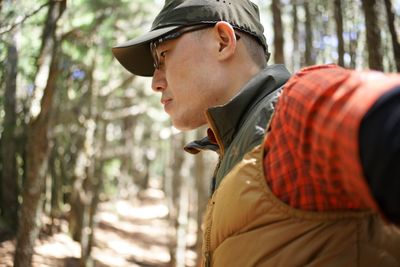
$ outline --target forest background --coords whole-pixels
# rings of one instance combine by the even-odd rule
[[[132,76],[118,64],[111,54],[111,47],[147,31],[153,18],[163,5],[163,0],[40,0],[34,1],[0,0],[0,243],[0,266],[194,266],[198,258],[200,221],[209,195],[208,184],[216,159],[213,154],[187,155],[181,151],[184,144],[205,134],[205,129],[183,133],[173,128],[159,103],[159,97],[150,90],[149,79]],[[335,63],[351,69],[371,69],[393,72],[400,72],[400,0],[311,0],[258,0],[266,35],[272,54],[271,63],[283,63],[293,72],[312,64]],[[61,253],[69,243],[72,247],[65,254]],[[55,250],[57,255],[44,253]]]

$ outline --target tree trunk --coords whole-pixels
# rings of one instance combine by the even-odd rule
[[[48,147],[48,135],[49,119],[51,112],[53,97],[59,72],[58,65],[58,45],[56,34],[56,25],[66,6],[66,0],[57,2],[50,2],[49,10],[44,31],[42,42],[42,51],[51,51],[50,54],[42,57],[51,56],[50,65],[47,82],[44,89],[40,104],[40,112],[29,124],[27,138],[27,163],[26,170],[27,172],[22,194],[23,202],[21,206],[18,231],[17,236],[17,241],[14,258],[14,267],[26,267],[31,266],[34,244],[39,232],[39,222],[41,210],[41,198],[44,180],[47,169]],[[43,67],[41,63],[38,68]]]
[[[87,226],[90,230],[87,237],[87,245],[84,251],[82,247],[82,263],[85,264],[90,260],[91,250],[93,246],[94,240],[94,234],[95,222],[94,218],[97,211],[98,205],[100,201],[100,191],[102,187],[103,183],[102,182],[105,177],[103,177],[103,167],[105,162],[101,160],[101,156],[98,152],[95,157],[94,164],[94,171],[92,183],[93,196],[92,200],[90,204],[90,210],[88,224]],[[105,145],[106,141],[106,128],[103,122],[101,125],[104,127],[100,127],[100,123],[97,119],[98,128],[97,132],[99,136],[96,149],[98,151],[102,151],[102,149]]]
[[[60,159],[57,159],[58,154],[57,151],[58,145],[54,139],[54,144],[52,150],[51,157],[49,160],[51,180],[51,197],[49,201],[51,206],[50,213],[50,217],[52,222],[51,229],[53,233],[54,224],[54,219],[59,217],[61,213],[61,208],[63,201],[62,199],[63,195],[62,171],[58,171],[61,169],[61,165]]]
[[[281,14],[281,4],[280,0],[272,0],[271,8],[273,16],[274,39],[274,50],[275,48],[274,57],[274,63],[277,64],[285,64],[284,53],[284,45],[283,28]]]
[[[17,76],[18,54],[15,43],[15,39],[11,38],[10,42],[7,45],[7,56],[5,64],[5,88],[4,109],[5,113],[4,118],[1,145],[2,170],[1,189],[2,188],[0,205],[1,215],[7,226],[7,231],[15,235],[17,228],[18,195],[18,182],[16,155],[16,145],[15,130],[17,117],[16,110],[16,84]]]
[[[37,237],[39,226],[40,200],[43,189],[43,182],[47,168],[48,136],[48,126],[49,116],[48,112],[51,108],[51,102],[55,88],[56,79],[58,75],[57,63],[57,55],[54,53],[50,71],[48,85],[43,96],[42,107],[42,111],[36,120],[32,121],[29,125],[27,148],[27,175],[23,190],[23,203],[21,207],[21,212],[15,257],[15,267],[30,266],[34,243]]]
[[[195,161],[193,171],[195,178],[195,186],[197,193],[197,237],[196,241],[197,261],[197,266],[201,266],[200,265],[202,258],[202,253],[201,255],[202,247],[202,232],[201,227],[203,220],[203,216],[206,209],[209,194],[207,193],[209,192],[207,184],[209,183],[209,179],[206,178],[205,171],[204,152],[195,155]],[[197,130],[197,140],[203,137],[203,130]]]
[[[70,212],[68,221],[69,231],[74,241],[80,242],[81,240],[82,226],[84,206],[83,203],[83,199],[85,199],[83,191],[83,181],[85,178],[85,164],[86,166],[85,158],[82,151],[84,150],[85,138],[86,137],[82,137],[82,139],[77,140],[76,146],[77,154],[74,162],[72,182],[72,190],[69,202],[71,206],[71,210]]]
[[[81,253],[80,266],[82,267],[90,265],[91,259],[90,255],[93,235],[92,236],[93,217],[97,208],[99,184],[100,184],[98,173],[96,170],[96,152],[100,151],[100,142],[96,142],[96,137],[98,129],[98,113],[97,108],[98,94],[96,85],[94,83],[94,77],[96,53],[94,53],[93,60],[88,76],[88,100],[87,105],[89,108],[83,126],[85,131],[85,135],[79,151],[74,173],[75,178],[73,186],[72,205],[73,209],[71,211],[72,216],[70,222],[70,228],[74,239],[80,242],[81,248]]]
[[[365,17],[366,33],[367,38],[368,58],[369,66],[371,69],[383,71],[383,63],[381,51],[381,38],[380,34],[379,23],[377,19],[377,14],[375,9],[376,5],[376,0],[362,0],[362,4],[364,12]]]
[[[400,45],[395,27],[395,16],[393,11],[392,8],[391,0],[385,0],[385,7],[386,9],[388,26],[391,34],[392,43],[394,56],[394,60],[396,64],[397,73],[398,72],[400,72]]]
[[[105,163],[100,161],[100,156],[96,157],[96,154],[91,154],[91,164],[86,169],[86,178],[84,182],[84,188],[87,199],[84,203],[84,208],[81,233],[81,254],[80,267],[91,266],[92,259],[91,258],[91,249],[93,244],[94,234],[94,218],[97,208],[99,201],[99,195],[101,186],[102,174],[102,164]],[[93,133],[93,140],[92,147],[93,151],[101,151],[105,137],[104,133],[102,139],[95,143],[95,138],[98,132],[98,122],[96,119],[96,128]],[[90,231],[84,230],[89,229]]]
[[[134,174],[135,150],[136,149],[135,144],[135,129],[137,122],[137,117],[131,116],[127,116],[122,120],[123,126],[123,131],[124,133],[123,142],[127,152],[121,160],[121,175],[119,181],[119,192],[121,192],[120,196],[123,198],[126,197],[135,197],[131,192],[133,187],[137,188],[137,183],[135,183],[135,179],[132,178]],[[126,99],[125,100],[125,105],[129,106],[131,101]]]
[[[312,20],[312,16],[310,10],[309,4],[306,0],[304,3],[305,15],[305,33],[306,37],[305,48],[305,65],[308,66],[315,64],[312,53],[313,49],[313,39]]]
[[[299,55],[299,32],[298,17],[297,4],[298,6],[297,0],[292,0],[292,19],[293,17],[292,26],[292,30],[293,28],[292,35],[293,46],[292,63],[292,70],[295,71],[299,69],[301,64],[300,62]]]
[[[176,256],[178,245],[178,233],[179,223],[178,219],[180,204],[179,200],[181,195],[181,191],[183,179],[181,173],[184,160],[184,154],[183,147],[185,143],[185,137],[183,133],[172,136],[172,151],[174,151],[171,164],[171,193],[170,200],[171,202],[169,206],[170,211],[169,216],[170,223],[174,232],[172,235],[172,242],[170,243],[169,250],[171,259],[170,262],[170,266],[176,266],[177,262]]]
[[[361,31],[360,27],[353,27],[360,19],[359,15],[360,17],[359,10],[361,9],[361,5],[359,2],[351,1],[343,1],[342,5],[345,16],[346,28],[348,32],[347,40],[347,50],[350,57],[350,61],[348,65],[349,68],[354,69],[358,66],[356,66],[357,55],[358,41],[361,35]]]
[[[341,0],[335,0],[334,3],[334,9],[336,26],[336,30],[338,41],[338,65],[345,67],[344,66],[344,52],[345,54],[344,48],[343,29],[343,22],[342,9],[342,5]]]

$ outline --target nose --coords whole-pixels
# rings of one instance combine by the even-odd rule
[[[167,82],[165,78],[165,73],[162,71],[158,69],[155,69],[152,80],[152,89],[156,92],[161,92],[165,90],[167,86]]]

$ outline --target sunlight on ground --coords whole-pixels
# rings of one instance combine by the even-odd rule
[[[122,216],[131,219],[136,219],[147,220],[161,218],[165,218],[168,214],[168,208],[164,202],[165,195],[163,191],[156,189],[152,188],[139,193],[139,198],[145,199],[150,203],[141,203],[135,206],[134,201],[122,200],[111,201],[111,202],[101,204],[103,210],[107,210],[112,211],[112,214],[104,214],[100,216],[111,216],[109,217],[101,217],[109,221],[118,220],[118,216]]]
[[[163,204],[154,205],[148,206],[133,207],[126,201],[119,201],[116,203],[116,207],[118,214],[119,214],[126,217],[134,219],[149,219],[162,218],[168,215],[168,208]]]
[[[137,223],[133,223],[125,220],[121,221],[121,218],[114,214],[107,212],[101,212],[97,217],[99,221],[112,225],[123,231],[131,233],[142,233],[151,236],[158,237],[162,235],[165,235],[166,231],[166,227],[169,227],[164,223],[159,222],[161,221],[154,220],[151,224],[147,224],[139,225]]]
[[[74,258],[76,259],[80,257],[80,248],[79,244],[71,239],[67,234],[63,233],[59,233],[41,240],[36,240],[35,253],[33,257],[33,267],[50,267],[67,266],[63,263],[65,259]],[[0,267],[9,267],[13,266],[13,255],[14,251],[15,243],[14,241],[6,241],[1,243],[0,244]]]
[[[13,260],[12,255],[11,255],[7,252],[15,250],[14,249],[14,245],[12,241],[7,241],[0,243],[0,266],[3,267],[13,266]]]
[[[101,204],[100,212],[97,215],[97,220],[101,222],[97,230],[95,236],[98,247],[94,248],[92,254],[94,259],[107,265],[119,267],[132,266],[140,266],[141,263],[154,266],[165,265],[170,261],[170,257],[168,247],[170,240],[168,223],[164,220],[168,214],[168,208],[159,200],[163,198],[159,196],[153,191],[153,203],[136,205],[129,201],[123,200]],[[133,265],[135,262],[139,265]]]
[[[153,245],[147,248],[145,248],[124,240],[113,240],[108,243],[110,249],[105,250],[97,248],[93,249],[93,258],[101,262],[110,266],[122,267],[123,266],[132,266],[132,262],[140,263],[153,264],[167,263],[169,262],[170,258],[169,252],[166,247],[162,246],[157,246]]]
[[[165,196],[157,190],[145,190],[137,199],[132,201],[124,200],[118,200],[101,203],[96,217],[95,240],[92,255],[96,267],[139,267],[143,266],[164,267],[170,266],[170,255],[169,246],[175,237],[175,232],[168,219],[168,210],[165,200]],[[54,220],[53,222],[63,232],[49,236],[45,235],[36,242],[33,267],[68,267],[78,266],[81,251],[79,243],[72,240],[67,233],[68,227],[65,220]],[[13,260],[12,256],[15,246],[13,241],[0,242],[0,267],[13,267]],[[195,220],[189,220],[184,236],[186,246],[194,247],[196,238],[196,224]],[[185,266],[195,266],[197,254],[193,251],[187,248],[180,252],[179,258],[185,262]],[[44,225],[50,225],[52,221],[43,217]]]
[[[94,248],[92,254],[94,259],[107,265],[119,267],[132,266],[132,262],[136,262],[138,263],[143,262],[147,264],[150,263],[154,263],[156,267],[157,264],[169,262],[170,258],[168,248],[164,245],[144,245],[142,240],[138,240],[130,239],[126,240],[117,234],[99,229],[96,233],[96,238],[98,246]],[[126,232],[126,237],[129,237],[130,232]]]
[[[47,242],[43,244],[39,245],[35,248],[36,253],[46,255],[51,257],[58,258],[72,257],[79,258],[81,252],[79,243],[74,241],[66,234],[61,233],[55,235],[51,237],[51,242]]]

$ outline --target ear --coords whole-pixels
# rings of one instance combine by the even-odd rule
[[[216,35],[219,45],[218,58],[221,60],[225,60],[229,58],[235,54],[237,42],[234,29],[233,28],[229,23],[224,21],[221,21],[216,23],[214,27],[214,32]]]

